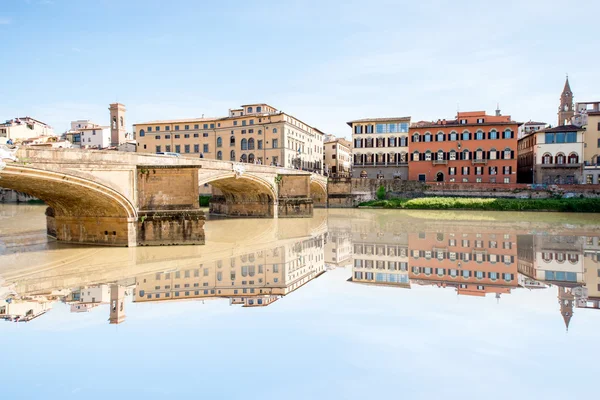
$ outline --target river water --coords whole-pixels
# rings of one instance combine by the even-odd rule
[[[229,399],[321,399],[419,398],[554,399],[577,396],[593,397],[597,390],[596,361],[600,359],[600,216],[579,214],[405,211],[395,210],[316,210],[311,219],[209,219],[206,224],[206,246],[111,248],[60,244],[46,238],[44,206],[0,205],[0,318],[3,398],[18,399],[194,398]]]

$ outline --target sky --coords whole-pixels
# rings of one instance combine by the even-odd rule
[[[2,46],[0,120],[29,115],[52,125],[58,133],[67,129],[71,120],[91,119],[98,123],[109,124],[108,104],[117,101],[127,105],[127,124],[159,119],[225,116],[229,108],[263,101],[328,133],[349,137],[351,133],[346,121],[368,117],[411,116],[413,121],[455,117],[456,111],[485,110],[491,114],[497,106],[518,121],[541,120],[555,124],[560,95],[568,72],[576,101],[600,100],[600,81],[596,78],[600,58],[596,16],[600,13],[600,1],[582,0],[575,6],[564,0],[451,1],[439,0],[404,1],[380,0],[229,1],[157,0],[0,0],[0,42]]]

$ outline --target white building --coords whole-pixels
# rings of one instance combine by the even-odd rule
[[[526,122],[519,126],[518,131],[518,137],[519,139],[523,137],[527,134],[533,132],[534,132],[548,128],[548,124],[547,124],[543,122],[537,122],[533,121],[529,120],[531,121]]]
[[[30,117],[22,117],[8,120],[4,123],[0,124],[0,144],[4,144],[10,140],[14,143],[17,144],[25,140],[43,136],[54,136],[54,132],[53,128],[46,124]]]
[[[0,301],[0,318],[3,318],[11,320],[25,321],[29,321],[49,311],[52,307],[52,302],[41,300],[40,301],[32,300],[7,299]]]
[[[108,285],[104,284],[102,285],[92,286],[88,287],[84,287],[80,289],[80,303],[110,303],[110,290]]]
[[[534,151],[535,157],[535,175],[536,179],[535,183],[558,184],[581,184],[583,178],[584,140],[584,129],[571,125],[567,125],[548,129],[537,131]]]

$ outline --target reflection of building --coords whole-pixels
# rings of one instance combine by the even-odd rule
[[[413,283],[455,287],[459,294],[479,296],[484,296],[488,293],[510,293],[511,289],[518,287],[516,258],[517,252],[516,236],[512,234],[482,233],[470,233],[423,232],[409,234],[410,260],[410,277]]]
[[[569,287],[574,287],[583,283],[583,260],[581,256],[583,253],[582,238],[578,236],[569,236],[557,235],[539,236],[533,238],[533,246],[535,261],[535,276],[531,276],[540,281],[552,284]]]
[[[352,177],[359,178],[408,179],[408,136],[410,121],[410,117],[398,117],[394,118],[369,118],[347,122],[352,129],[353,149],[353,162]]]
[[[406,233],[380,232],[373,232],[369,233],[355,233],[353,240],[353,271],[350,281],[354,282],[394,286],[410,288],[409,275],[408,243]]]
[[[351,232],[347,231],[335,231],[329,230],[327,239],[324,250],[325,256],[325,262],[328,266],[339,267],[344,267],[352,263],[352,241]]]
[[[573,315],[573,309],[575,298],[570,289],[568,289],[562,286],[558,286],[558,298],[560,306],[560,311],[564,321],[567,331],[568,331],[570,321]]]
[[[44,314],[52,308],[52,303],[45,298],[41,297],[36,299],[35,298],[27,299],[8,298],[4,300],[0,300],[0,319],[5,319],[10,321],[27,322],[32,320]]]
[[[323,133],[292,116],[265,104],[250,104],[238,109],[230,109],[227,117],[153,121],[135,124],[134,129],[138,145],[137,151],[145,153],[174,152],[198,157],[201,153],[204,158],[252,163],[259,162],[266,165],[279,165],[292,168],[296,167],[321,172],[323,163]]]
[[[118,324],[122,323],[125,319],[125,307],[124,303],[125,297],[125,287],[115,284],[111,285],[110,298],[110,303],[109,320],[110,324]]]
[[[584,266],[584,275],[585,287],[587,290],[587,298],[583,299],[577,303],[577,308],[591,308],[600,309],[600,236],[585,236],[583,245],[584,251],[584,256],[583,260]]]
[[[325,271],[323,248],[323,235],[311,239],[297,240],[272,248],[237,256],[204,263],[194,268],[162,272],[137,277],[134,301],[138,302],[186,299],[201,299],[227,297],[235,299],[234,304],[257,305],[269,305],[277,297],[287,295],[321,274]]]
[[[585,137],[584,160],[585,165],[584,172],[584,183],[589,184],[600,184],[600,110],[596,110],[587,112],[588,119],[586,127]]]
[[[79,303],[108,303],[110,299],[110,289],[107,284],[103,284],[94,286],[84,287],[79,290]]]

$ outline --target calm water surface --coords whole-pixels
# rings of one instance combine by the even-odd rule
[[[315,210],[314,218],[285,220],[217,219],[206,221],[206,246],[180,247],[110,248],[58,244],[46,238],[44,206],[0,205],[0,319],[3,399],[205,398],[218,399],[368,399],[372,398],[555,399],[577,396],[595,397],[600,355],[600,219],[599,215],[358,210]]]

